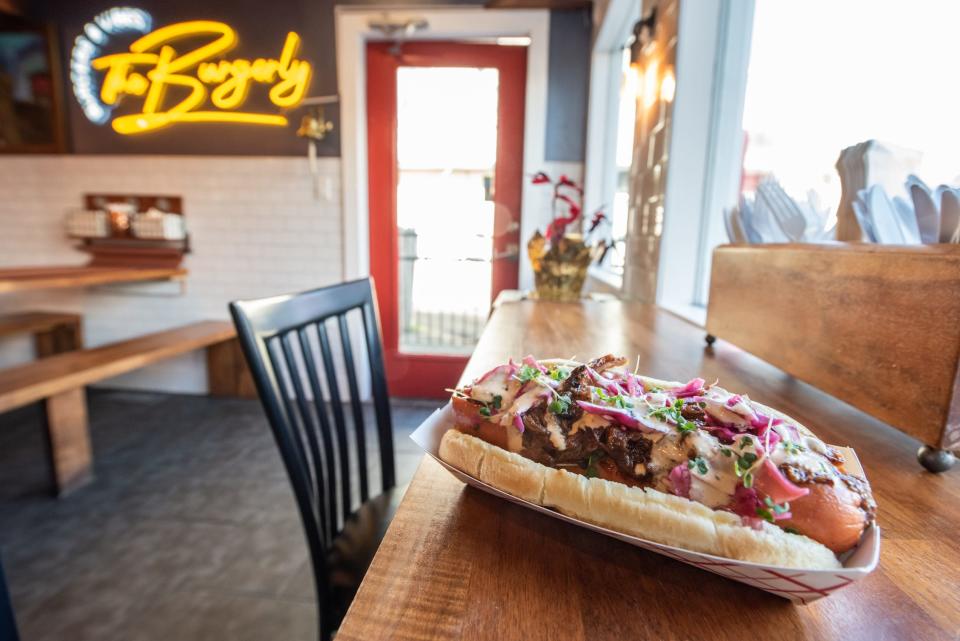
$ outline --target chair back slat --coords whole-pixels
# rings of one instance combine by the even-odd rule
[[[306,490],[312,507],[316,499],[314,495],[314,477],[311,469],[310,460],[306,454],[306,446],[304,442],[303,430],[300,424],[303,419],[299,417],[295,402],[296,396],[291,393],[287,379],[295,379],[295,371],[291,371],[279,339],[274,339],[267,344],[267,351],[271,364],[276,375],[282,405],[289,427],[286,434],[292,447],[297,465],[307,482]]]
[[[329,638],[330,627],[321,605],[329,591],[326,555],[353,509],[352,479],[356,474],[359,500],[364,503],[373,493],[369,483],[367,445],[356,350],[351,342],[351,312],[359,312],[370,375],[370,388],[376,418],[382,488],[385,492],[396,484],[392,429],[375,294],[371,279],[363,279],[297,294],[229,304],[239,338],[294,491],[311,554],[320,611],[322,638]],[[349,424],[345,415],[338,372],[344,372],[351,410]],[[335,358],[326,321],[337,330],[342,363]],[[351,442],[357,451],[350,457]]]
[[[349,449],[345,419],[336,376],[334,361],[326,328],[323,323],[318,323],[317,327],[322,361],[328,383],[328,390],[336,434],[338,461],[338,476],[340,481],[341,497],[341,517],[349,514],[352,510],[352,494],[351,490]]]
[[[319,438],[321,433],[318,428],[319,417],[315,417],[311,410],[315,410],[318,416],[322,416],[323,410],[322,405],[316,404],[311,408],[303,383],[302,372],[298,366],[293,343],[295,334],[292,330],[279,336],[280,342],[293,389],[297,408],[301,416],[302,433],[305,434],[310,456],[306,457],[312,483],[310,490],[315,506],[326,525],[333,519],[319,506],[324,502],[320,496],[326,470],[326,466],[320,452]],[[307,352],[297,332],[297,345],[300,349],[301,357],[305,358]],[[302,434],[300,439],[302,448]]]
[[[371,290],[371,298],[362,305],[362,315],[371,379],[371,392],[376,418],[382,476],[382,490],[386,491],[396,485],[392,424],[387,386],[386,372],[380,338],[380,328],[375,291]]]
[[[357,380],[352,347],[350,341],[350,334],[346,316],[338,316],[339,331],[350,397],[358,463],[360,498],[361,502],[366,502],[369,497],[368,472],[365,426],[361,404],[359,398],[359,386]]]
[[[304,361],[307,377],[316,407],[323,444],[323,468],[325,473],[323,478],[326,494],[323,504],[323,510],[326,520],[325,537],[327,547],[331,544],[339,527],[336,516],[337,491],[336,468],[334,448],[328,413],[323,403],[324,396],[313,352],[310,348],[310,344],[307,327],[301,327],[298,331],[302,345],[306,346],[303,351]]]
[[[311,555],[311,561],[314,568],[315,584],[318,604],[323,602],[328,592],[328,582],[326,578],[326,546],[322,538],[323,525],[317,521],[310,479],[306,470],[306,457],[296,429],[295,418],[289,401],[290,395],[273,345],[264,338],[259,346],[253,346],[255,356],[248,355],[247,350],[251,348],[245,340],[240,341],[259,393],[261,389],[271,390],[268,394],[260,392],[261,399],[271,425],[283,425],[283,429],[273,429],[273,434],[292,485]],[[251,331],[240,311],[231,306],[238,329],[238,334]],[[323,627],[321,611],[321,628]]]

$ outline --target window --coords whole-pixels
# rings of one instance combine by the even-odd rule
[[[611,173],[612,192],[605,210],[610,218],[611,226],[611,234],[614,244],[605,262],[605,266],[615,273],[622,275],[624,266],[629,200],[629,186],[634,144],[634,133],[636,114],[636,76],[630,65],[630,48],[625,46],[620,57],[620,86],[618,96],[618,110],[615,139],[615,156],[607,171]]]
[[[835,214],[840,198],[840,181],[834,166],[842,148],[872,139],[923,154],[915,171],[929,186],[960,181],[956,152],[960,139],[960,122],[956,117],[954,56],[949,52],[960,17],[959,4],[932,0],[919,0],[908,5],[871,1],[794,0],[790,2],[756,2],[743,122],[746,144],[743,165],[743,191],[749,195],[761,178],[772,173],[795,200],[815,199],[822,209]]]
[[[945,44],[954,41],[953,30],[960,16],[960,4],[923,0],[906,5],[865,0],[785,0],[778,2],[741,2],[730,0],[703,1],[699,13],[679,12],[677,94],[674,109],[664,231],[660,246],[657,303],[700,322],[704,316],[710,280],[710,261],[714,246],[727,242],[722,213],[736,203],[741,192],[750,193],[763,175],[774,174],[788,192],[797,200],[815,199],[826,212],[835,213],[840,195],[839,177],[834,167],[842,148],[871,139],[923,153],[916,172],[929,186],[960,180],[955,150],[960,142],[960,121],[954,115],[953,60]]]
[[[585,212],[593,212],[602,208],[610,222],[609,230],[614,244],[600,268],[591,272],[619,290],[622,283],[626,251],[626,241],[629,201],[629,175],[632,162],[636,108],[636,78],[630,67],[629,46],[632,40],[632,29],[639,17],[641,1],[637,0],[610,0],[596,36],[592,53],[590,99],[585,174]]]

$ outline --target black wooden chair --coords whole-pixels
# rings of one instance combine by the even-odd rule
[[[0,640],[7,641],[18,641],[19,638],[9,593],[3,569],[2,561],[0,561]]]
[[[231,303],[229,307],[298,504],[312,560],[318,605],[320,639],[328,639],[341,621],[393,515],[403,490],[396,488],[392,428],[374,289],[369,278],[297,294]],[[363,330],[379,444],[380,493],[373,498],[367,460],[367,444],[357,364],[350,328]],[[341,382],[344,377],[353,421],[347,422],[341,397]],[[342,358],[335,356],[337,344]]]

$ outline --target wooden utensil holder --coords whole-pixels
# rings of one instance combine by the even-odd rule
[[[853,243],[725,245],[714,250],[707,322],[708,343],[719,336],[789,373],[924,442],[917,458],[930,471],[945,471],[955,462],[951,452],[960,447],[960,245],[894,246]]]

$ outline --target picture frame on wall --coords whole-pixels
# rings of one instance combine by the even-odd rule
[[[61,153],[65,151],[63,104],[63,87],[60,75],[59,57],[55,33],[50,26],[8,13],[0,12],[0,153]]]

